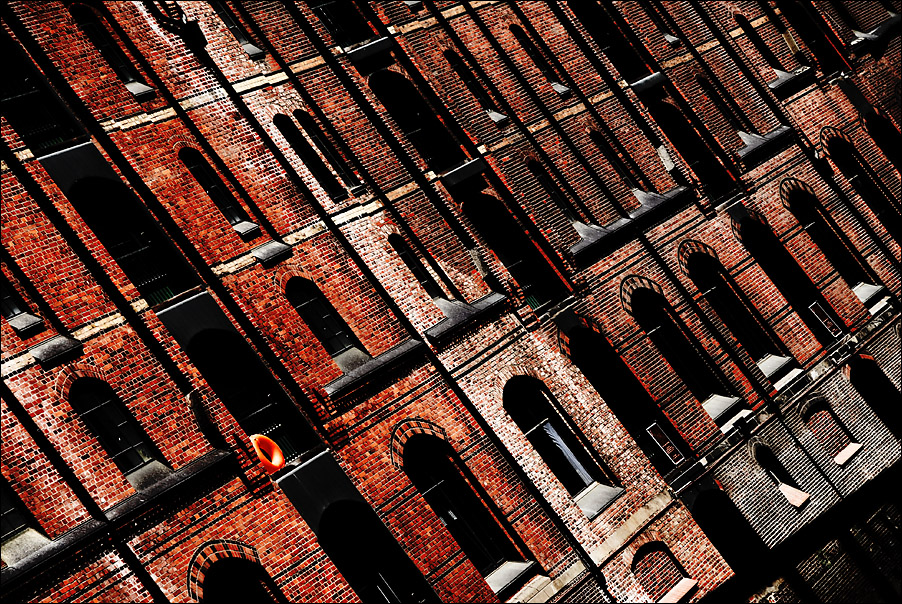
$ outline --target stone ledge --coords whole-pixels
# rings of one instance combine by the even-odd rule
[[[407,358],[417,352],[424,352],[425,344],[418,340],[412,339],[404,342],[363,364],[347,374],[331,382],[322,388],[328,396],[335,398],[345,396],[362,388],[397,367]]]
[[[450,312],[449,316],[424,332],[428,340],[437,347],[444,346],[457,336],[461,336],[467,328],[472,326],[490,314],[492,310],[499,309],[507,299],[505,295],[497,292],[493,292],[470,304],[464,304],[456,305]]]
[[[42,368],[46,369],[80,356],[83,350],[83,345],[80,341],[70,337],[62,335],[56,335],[29,349],[29,353],[41,364]]]

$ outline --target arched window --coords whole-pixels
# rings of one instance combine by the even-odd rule
[[[380,70],[369,77],[368,83],[373,92],[429,167],[436,172],[443,172],[465,161],[466,157],[454,138],[410,80],[398,73],[387,70]]]
[[[199,281],[180,253],[162,232],[143,206],[122,182],[93,177],[79,179],[71,188],[67,196],[79,214],[151,307],[195,286]]]
[[[559,413],[558,407],[546,385],[539,380],[526,376],[515,376],[506,383],[503,390],[503,404],[504,408],[570,495],[575,498],[578,506],[588,517],[594,517],[624,490],[615,486],[589,451],[585,437],[579,438]]]
[[[803,421],[827,453],[839,465],[843,465],[862,447],[855,440],[848,428],[835,413],[825,398],[819,396],[806,402],[799,411]]]
[[[317,536],[319,543],[362,601],[368,604],[398,604],[410,602],[438,602],[437,598],[419,571],[370,507],[360,502],[342,500],[330,504],[323,513]]]
[[[726,194],[735,187],[736,181],[678,107],[664,98],[643,94],[643,101],[656,122],[698,178],[709,197],[716,199]]]
[[[285,286],[285,295],[305,323],[328,352],[344,371],[349,371],[369,358],[359,340],[341,316],[312,281],[299,277],[292,277]]]
[[[13,41],[11,37],[3,36],[0,40],[0,51],[3,55],[6,74],[3,85],[0,89],[0,111],[9,121],[15,131],[34,154],[40,156],[58,150],[62,147],[72,145],[88,136],[56,94],[48,85],[40,73]]]
[[[186,347],[186,352],[212,390],[220,399],[239,425],[248,435],[263,434],[274,440],[280,446],[287,461],[296,459],[315,445],[318,439],[295,405],[246,341],[237,332],[215,329],[206,329],[193,336]]]
[[[782,201],[793,214],[811,238],[837,271],[840,276],[866,306],[869,298],[865,293],[877,288],[870,284],[874,282],[869,274],[870,270],[866,263],[820,202],[814,191],[807,183],[794,179],[786,179],[781,184],[780,190]]]
[[[532,158],[528,158],[525,163],[528,170],[534,176],[550,198],[555,206],[563,213],[571,224],[576,223],[582,224],[588,221],[581,215],[580,210],[577,205],[564,191],[555,181],[545,166],[538,161]]]
[[[292,113],[303,130],[337,173],[346,186],[350,188],[360,186],[360,181],[343,156],[317,123],[314,117],[308,112],[298,109]]]
[[[253,61],[262,58],[265,53],[253,43],[247,31],[244,27],[233,15],[223,0],[213,0],[209,2],[220,19],[243,49]]]
[[[496,124],[502,125],[508,122],[509,118],[500,112],[496,103],[483,84],[466,64],[460,56],[451,49],[447,49],[443,51],[443,55],[449,64],[470,92],[477,100],[481,107]]]
[[[809,494],[801,490],[798,484],[775,454],[771,448],[761,443],[754,443],[753,448],[753,455],[754,459],[793,507],[800,507],[810,499]]]
[[[234,602],[287,603],[288,601],[275,582],[259,564],[242,558],[224,557],[213,562],[205,571],[202,584],[203,594],[202,603],[207,604],[229,604]]]
[[[888,117],[877,111],[868,111],[864,117],[863,121],[866,130],[878,147],[899,172],[902,173],[902,135],[897,127]]]
[[[652,602],[677,602],[684,596],[696,585],[696,581],[689,578],[686,572],[665,543],[654,541],[645,544],[640,547],[634,556],[631,567],[632,571]]]
[[[79,27],[93,44],[126,87],[137,99],[142,100],[153,95],[153,89],[147,86],[132,60],[119,45],[119,41],[112,35],[103,19],[91,8],[83,4],[73,4],[70,8],[70,12]]]
[[[555,91],[562,96],[569,96],[571,93],[570,89],[564,84],[564,80],[561,74],[552,64],[550,59],[535,43],[519,25],[511,25],[509,28],[511,32],[533,63],[545,77]]]
[[[851,71],[851,67],[843,55],[843,45],[829,26],[817,12],[808,0],[777,0],[776,4],[783,15],[813,53],[822,72],[829,74],[839,71]]]
[[[0,272],[0,313],[5,319],[10,320],[19,315],[31,312],[27,304],[2,272]]]
[[[828,127],[821,130],[820,139],[830,158],[894,239],[898,242],[902,242],[902,210],[899,203],[883,190],[876,176],[872,174],[870,168],[855,148],[852,142],[837,129]]]
[[[399,234],[393,234],[388,237],[389,243],[426,292],[432,298],[443,298],[446,296],[444,292],[428,271],[416,257],[414,253],[404,239]]]
[[[512,275],[524,293],[528,304],[534,309],[546,304],[563,291],[563,284],[552,268],[533,242],[516,221],[500,200],[490,195],[478,194],[463,203],[463,212],[472,222],[477,231],[497,255],[502,263]]]
[[[623,79],[631,84],[652,74],[652,70],[633,45],[623,31],[618,26],[601,3],[593,1],[589,2],[582,0],[568,0],[567,5],[582,24],[596,43],[612,62]]]
[[[85,377],[76,380],[70,388],[68,398],[71,405],[123,474],[127,477],[158,458],[159,454],[144,430],[113,390],[107,383],[95,378]]]
[[[686,260],[686,267],[689,277],[710,305],[753,359],[759,364],[771,356],[779,357],[784,353],[782,344],[774,338],[769,328],[725,269],[718,259],[705,252],[699,251],[690,254]]]
[[[678,317],[670,304],[661,294],[644,287],[636,290],[632,293],[631,305],[633,317],[693,394],[700,401],[706,401],[714,394],[726,390],[725,386],[712,369],[713,362],[705,358],[706,354],[699,351],[699,346]]]
[[[251,222],[247,214],[241,205],[233,196],[221,179],[218,173],[207,161],[198,150],[188,147],[180,149],[178,154],[179,158],[198,183],[232,226]]]
[[[899,389],[881,368],[874,358],[869,355],[860,354],[852,357],[844,371],[852,385],[878,417],[897,438],[902,438],[902,406],[898,403],[902,395]]]
[[[726,120],[736,132],[751,133],[757,133],[757,129],[734,100],[730,97],[726,95],[708,78],[704,76],[698,75],[696,81],[702,90],[704,94],[715,106],[719,112]]]
[[[640,189],[651,192],[655,192],[655,187],[646,176],[639,165],[627,153],[622,155],[616,151],[611,143],[598,129],[589,129],[589,138],[597,147],[622,179],[628,188],[633,190]],[[621,152],[625,151],[621,147]]]
[[[664,414],[645,388],[603,335],[588,327],[573,327],[567,334],[569,354],[573,362],[584,374],[611,410],[635,440],[653,465],[662,475],[666,475],[687,459],[692,452],[677,429]]]
[[[331,198],[340,199],[347,196],[347,192],[298,128],[294,121],[288,116],[278,113],[273,119],[273,123],[283,136],[320,185]]]
[[[830,344],[843,333],[845,325],[808,276],[767,225],[757,218],[749,215],[741,219],[736,224],[742,243],[820,342],[825,345]]]
[[[412,436],[405,444],[403,452],[403,468],[416,488],[449,531],[470,561],[485,578],[507,562],[523,560],[512,540],[471,484],[471,478],[448,443],[434,436],[421,434]]]
[[[330,33],[337,44],[345,48],[351,47],[367,41],[375,37],[375,33],[367,20],[361,12],[355,1],[337,0],[310,0],[309,5],[311,9]]]

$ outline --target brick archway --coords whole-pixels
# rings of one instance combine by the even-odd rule
[[[662,287],[654,281],[648,278],[636,275],[629,275],[621,281],[620,295],[622,307],[631,315],[633,314],[632,303],[632,296],[636,290],[644,288],[660,294],[663,298],[664,294]]]
[[[67,400],[69,392],[73,384],[78,380],[84,378],[94,378],[109,384],[109,381],[106,375],[98,368],[92,365],[81,363],[75,363],[63,367],[59,372],[54,387],[54,391],[61,400]]]
[[[702,253],[718,259],[717,252],[708,244],[696,240],[688,239],[682,242],[679,246],[677,255],[680,266],[684,274],[689,275],[688,264],[689,258],[696,253]]]
[[[246,560],[262,566],[260,558],[255,548],[234,540],[217,540],[207,542],[197,550],[189,564],[187,582],[188,592],[194,600],[201,601],[203,597],[203,581],[205,573],[214,562],[226,558],[237,558]]]
[[[446,431],[439,425],[422,418],[413,418],[397,423],[392,430],[390,453],[392,465],[400,470],[402,468],[403,452],[404,446],[409,438],[415,435],[422,434],[428,434],[439,438],[450,444]]]

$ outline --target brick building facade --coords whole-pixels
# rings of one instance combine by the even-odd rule
[[[899,592],[899,571],[880,565],[898,556],[898,508],[859,505],[897,471],[902,436],[899,298],[902,231],[899,2],[787,2],[481,2],[16,2],[0,7],[6,74],[2,100],[2,356],[3,590],[17,601],[214,601],[237,596],[278,601],[697,601],[754,572],[752,558],[795,548],[799,571],[751,598],[792,599],[807,590],[825,600],[833,581],[809,560],[821,546],[881,598]],[[826,544],[804,537],[826,522],[844,533]],[[845,556],[859,546],[883,556]]]

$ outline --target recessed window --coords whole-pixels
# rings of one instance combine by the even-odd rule
[[[563,190],[548,172],[544,165],[532,158],[526,160],[526,166],[529,171],[538,181],[550,198],[555,206],[564,214],[570,223],[578,223],[589,222],[580,215],[580,212],[573,201]]]
[[[466,87],[477,100],[481,107],[496,124],[502,125],[508,122],[509,118],[501,112],[491,95],[481,81],[465,63],[463,59],[455,52],[447,48],[442,54]]]
[[[301,132],[294,121],[286,115],[278,114],[273,119],[273,123],[286,139],[295,152],[329,196],[334,199],[341,199],[347,196],[347,192],[330,169],[326,165],[321,158]]]
[[[736,132],[757,133],[757,130],[742,110],[736,103],[731,96],[725,93],[718,83],[716,84],[706,77],[699,75],[696,80],[705,95],[715,106],[719,112]]]
[[[311,0],[309,4],[310,8],[330,33],[337,44],[342,47],[346,48],[354,46],[372,39],[376,35],[369,23],[362,13],[356,2],[344,0]]]
[[[615,486],[589,451],[584,440],[578,437],[557,410],[559,405],[543,382],[527,376],[514,376],[504,385],[502,405],[552,472],[587,516],[594,517],[624,490]]]
[[[204,190],[230,224],[240,232],[252,231],[256,225],[252,223],[244,209],[227,188],[216,171],[207,161],[201,153],[195,149],[186,147],[179,151],[179,158]]]
[[[113,36],[103,18],[94,9],[82,4],[75,4],[70,7],[71,14],[80,28],[94,45],[111,68],[125,85],[128,90],[139,100],[144,100],[152,96],[155,92],[146,83],[132,60],[121,47],[118,39]]]
[[[299,277],[293,277],[286,283],[285,294],[289,301],[309,328],[327,351],[345,372],[365,362],[370,358],[356,336],[341,316],[312,281]]]
[[[782,0],[776,0],[776,6],[812,52],[821,70],[826,74],[842,71],[850,71],[851,67],[843,55],[844,46],[832,29],[808,1]]]
[[[11,40],[4,36],[0,42],[5,60],[6,77],[0,91],[0,111],[9,121],[15,131],[34,155],[40,156],[80,142],[88,137],[83,129],[31,62]]]
[[[733,18],[756,50],[770,67],[778,70],[785,71],[785,68],[776,55],[767,44],[745,16],[740,13],[736,13]]]
[[[548,81],[554,91],[562,97],[568,97],[571,93],[570,88],[565,85],[561,72],[552,64],[551,60],[545,53],[530,37],[519,25],[511,25],[509,29],[518,42],[527,54],[530,59]]]
[[[581,0],[568,0],[567,5],[595,42],[612,62],[623,79],[632,84],[652,74],[653,70],[612,17],[607,8],[598,2]]]
[[[410,142],[423,158],[429,168],[437,172],[443,172],[464,162],[467,158],[460,146],[446,127],[438,118],[436,113],[409,79],[398,73],[387,70],[379,70],[368,78],[368,85]]]
[[[224,1],[220,0],[209,0],[209,4],[213,7],[217,15],[251,59],[255,60],[261,58],[266,55],[260,48],[254,45],[248,33],[242,24],[233,15]]]
[[[42,319],[34,315],[28,304],[2,272],[0,272],[0,314],[6,319],[17,334],[24,338],[35,332],[43,323]]]
[[[771,448],[764,444],[756,443],[753,447],[753,457],[769,478],[791,505],[798,508],[805,504],[810,498],[809,494],[801,490],[798,484]]]
[[[226,604],[234,602],[247,602],[280,604],[288,601],[276,583],[261,565],[246,559],[224,556],[217,559],[203,572],[202,587],[204,604]]]
[[[357,176],[343,155],[320,127],[313,116],[305,111],[298,109],[292,113],[307,136],[327,160],[331,166],[339,175],[345,186],[349,188],[359,187],[361,184]]]
[[[471,483],[469,473],[459,460],[455,451],[444,441],[431,435],[414,435],[405,444],[403,452],[403,468],[416,488],[451,534],[469,560],[485,578],[507,562],[524,560],[506,532]]]
[[[664,542],[654,541],[645,544],[639,548],[635,555],[631,566],[632,571],[652,602],[679,602],[696,584],[695,580],[690,579],[684,569]]]
[[[80,378],[74,382],[69,391],[69,401],[71,405],[122,473],[128,477],[156,459],[159,455],[143,428],[132,415],[125,405],[108,384],[95,378]]]
[[[801,411],[802,420],[829,456],[839,465],[845,465],[849,460],[861,447],[855,440],[851,432],[836,414],[825,398],[817,397],[805,403]]]
[[[178,251],[163,233],[131,191],[122,182],[96,177],[78,179],[67,195],[78,212],[123,271],[151,306],[167,301],[176,295],[197,285],[197,278]]]
[[[600,131],[594,128],[589,131],[589,138],[601,152],[623,181],[626,186],[632,190],[641,189],[651,192],[656,191],[653,185],[633,158],[629,156],[621,146],[620,153],[615,150],[610,140]],[[619,142],[614,137],[614,142],[620,146]]]
[[[0,478],[0,541],[2,545],[0,552],[3,562],[7,565],[13,565],[50,543],[49,539],[44,535],[35,519],[5,478]]]

